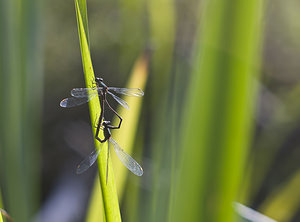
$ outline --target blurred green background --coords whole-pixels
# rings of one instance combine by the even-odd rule
[[[300,143],[299,139],[300,103],[300,75],[300,21],[299,16],[300,2],[296,0],[280,1],[261,1],[241,2],[237,0],[176,1],[166,0],[139,0],[123,1],[87,0],[90,49],[96,76],[103,77],[108,86],[125,87],[136,62],[145,51],[151,52],[148,69],[149,74],[137,129],[132,156],[143,166],[144,174],[140,179],[130,173],[123,188],[120,206],[123,221],[243,221],[232,206],[232,201],[237,201],[279,221],[300,221]],[[96,165],[82,175],[75,175],[76,166],[93,148],[93,138],[87,105],[70,109],[62,109],[58,103],[69,94],[73,87],[85,87],[74,5],[74,1],[0,0],[0,199],[0,207],[4,209],[17,221],[85,221],[96,174]],[[114,117],[108,113],[109,120]]]

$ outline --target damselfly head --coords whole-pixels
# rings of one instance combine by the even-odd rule
[[[103,82],[103,78],[96,77],[95,80],[97,82]]]
[[[103,83],[103,78],[96,77],[95,80],[96,84],[100,87],[104,87],[106,91],[108,88],[104,82]]]
[[[105,127],[109,125],[110,123],[111,125],[111,121],[104,120],[102,123],[103,126]]]

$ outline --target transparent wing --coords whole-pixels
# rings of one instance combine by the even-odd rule
[[[88,102],[89,101],[95,97],[95,95],[90,95],[92,96],[84,97],[77,97],[79,98],[74,97],[66,98],[61,101],[60,104],[61,107],[72,107],[81,105]]]
[[[115,151],[118,157],[123,164],[133,173],[138,176],[142,176],[143,174],[143,170],[141,166],[128,154],[121,148],[113,138],[110,138],[109,140],[113,145]]]
[[[97,159],[98,156],[101,151],[100,145],[88,156],[77,166],[76,173],[78,174],[82,174],[84,172],[90,167],[94,164]]]
[[[108,95],[109,94],[121,105],[125,108],[129,110],[129,106],[127,102],[117,96],[112,93],[108,91]]]
[[[114,92],[120,94],[128,96],[142,97],[144,94],[143,90],[142,90],[138,88],[120,88],[112,87],[108,87],[109,90]]]
[[[71,90],[71,95],[75,97],[88,97],[96,95],[102,90],[102,87],[98,87],[96,91],[94,88],[75,88]]]

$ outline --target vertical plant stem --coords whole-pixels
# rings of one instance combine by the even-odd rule
[[[126,100],[130,107],[129,111],[119,106],[118,113],[124,118],[124,122],[122,124],[122,128],[116,131],[112,132],[113,137],[117,138],[120,146],[124,148],[127,153],[134,155],[133,151],[134,147],[134,143],[137,129],[139,124],[139,119],[141,111],[144,98],[128,97],[127,96]],[[131,75],[126,86],[128,88],[139,88],[145,90],[148,74],[148,68],[149,58],[147,54],[143,53],[136,61],[132,70]],[[120,201],[122,201],[125,186],[125,182],[127,177],[130,172],[119,160],[116,155],[112,155],[113,165],[116,170],[116,175],[117,187],[119,194]],[[118,120],[115,117],[114,121],[114,125],[116,125]]]
[[[300,169],[291,177],[291,179],[271,193],[261,205],[259,210],[266,215],[270,215],[275,219],[279,221],[291,221],[299,211],[300,199],[300,193],[299,189],[300,183]],[[284,208],[283,204],[284,202]]]
[[[112,132],[113,137],[117,138],[117,141],[121,147],[123,147],[128,154],[131,154],[133,150],[133,146],[137,128],[138,126],[138,121],[141,110],[142,102],[142,98],[128,97],[126,100],[130,107],[130,111],[126,110],[122,107],[120,111],[119,108],[117,111],[123,118],[122,128]],[[148,75],[148,56],[142,54],[137,60],[132,71],[130,79],[125,87],[129,88],[139,88],[144,90],[146,83]],[[113,165],[114,169],[116,169],[116,176],[118,195],[120,201],[122,201],[125,185],[125,181],[128,173],[129,173],[128,169],[124,166],[116,156],[117,155],[112,155]],[[102,215],[98,213],[99,211],[98,209],[100,206],[98,202],[100,198],[96,197],[102,192],[96,187],[97,181],[94,186],[91,199],[87,217],[86,221],[91,222],[101,220]],[[119,119],[115,117],[113,125],[117,125],[116,121],[119,121]]]
[[[22,1],[12,0],[12,1],[0,1],[0,14],[1,18],[0,27],[1,32],[0,43],[0,79],[1,90],[0,119],[0,146],[1,152],[0,161],[3,178],[3,191],[5,195],[6,208],[12,215],[16,221],[28,221],[33,214],[37,210],[39,198],[39,164],[40,130],[41,104],[43,84],[42,83],[41,60],[39,22],[40,20],[40,1],[32,0],[26,0]]]
[[[168,184],[170,180],[170,176],[167,172],[164,176],[162,173],[171,168],[171,158],[168,152],[171,148],[169,142],[168,144],[170,132],[166,126],[170,124],[168,112],[168,93],[171,83],[170,81],[174,48],[175,36],[175,27],[176,18],[174,1],[170,0],[151,0],[147,2],[149,14],[149,20],[151,44],[153,45],[154,49],[151,61],[151,70],[153,75],[151,80],[152,90],[151,98],[148,112],[151,113],[151,117],[152,121],[150,121],[152,131],[150,132],[151,152],[154,167],[152,177],[153,183],[152,187],[153,191],[149,197],[149,201],[145,201],[150,205],[143,205],[144,211],[141,215],[145,214],[148,216],[139,219],[150,221],[166,221],[166,219],[168,212],[165,210],[169,200],[169,188]]]
[[[0,208],[4,207],[3,206],[2,203],[2,199],[1,190],[0,191]],[[1,210],[0,213],[0,222],[3,222]]]
[[[260,60],[261,22],[263,1],[257,0],[248,2],[233,0],[214,0],[205,2],[204,13],[194,65],[184,118],[184,126],[182,126],[182,150],[180,171],[178,177],[177,196],[175,204],[174,221],[234,221],[233,215],[232,202],[236,197],[245,163],[245,159],[251,138],[251,132],[253,125],[253,113],[256,96],[256,90],[254,80],[258,73]]]
[[[108,174],[108,181],[106,181],[107,151],[107,142],[105,145],[101,144],[95,139],[95,144],[97,148],[99,145],[102,150],[98,158],[98,164],[100,179],[101,188],[103,197],[104,208],[106,221],[109,222],[121,221],[118,199],[117,194],[114,178],[113,170],[110,157],[108,165],[109,169]],[[85,76],[86,86],[90,89],[93,85],[94,78],[94,73],[90,54],[89,47],[88,39],[86,33],[88,33],[87,19],[86,0],[75,0],[75,5],[77,18],[78,30],[80,42],[82,58],[83,67]],[[89,102],[91,122],[91,125],[94,126],[95,122],[100,115],[101,110],[99,101],[98,97]],[[96,130],[93,126],[93,132],[95,136]]]

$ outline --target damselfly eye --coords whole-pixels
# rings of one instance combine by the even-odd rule
[[[95,78],[95,82],[99,83],[99,82],[103,81],[102,78],[96,77]]]
[[[104,125],[102,126],[106,126],[110,124],[112,122],[104,120],[102,124]]]

